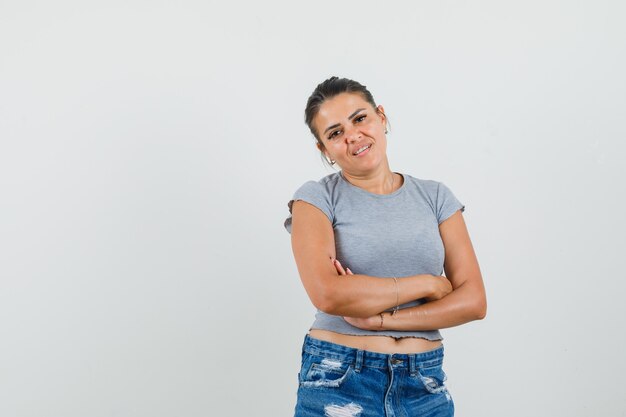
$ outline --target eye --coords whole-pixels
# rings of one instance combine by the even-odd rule
[[[358,116],[355,120],[355,122],[359,122],[366,118],[368,116],[364,115],[360,115],[362,116]]]
[[[333,132],[328,136],[328,140],[334,139],[333,138],[337,135],[334,135],[338,133],[342,131],[341,130],[337,130]]]

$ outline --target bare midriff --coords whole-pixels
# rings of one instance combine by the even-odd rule
[[[417,353],[432,350],[442,345],[441,340],[428,340],[423,338],[407,337],[397,339],[389,336],[385,336],[367,335],[363,336],[342,334],[326,330],[318,329],[310,329],[309,336],[316,339],[364,350],[383,353]]]

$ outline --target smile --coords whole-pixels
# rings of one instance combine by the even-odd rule
[[[369,149],[371,148],[371,144],[362,147],[354,153],[352,154],[355,156],[360,156],[365,154],[368,153]]]

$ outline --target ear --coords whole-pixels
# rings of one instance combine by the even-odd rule
[[[319,151],[321,151],[327,158],[328,156],[328,154],[324,146],[318,141],[316,144],[317,147]]]
[[[386,127],[387,119],[384,111],[384,107],[382,105],[378,105],[377,108],[377,112],[383,123],[383,125],[385,125]]]

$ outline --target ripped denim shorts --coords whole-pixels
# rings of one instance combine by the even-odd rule
[[[306,334],[302,349],[302,363],[298,378],[297,402],[295,409],[295,417],[379,417],[413,416],[449,417],[454,415],[454,403],[445,383],[447,377],[442,367],[444,352],[443,345],[429,351],[411,354],[388,354],[362,350],[313,338]]]

